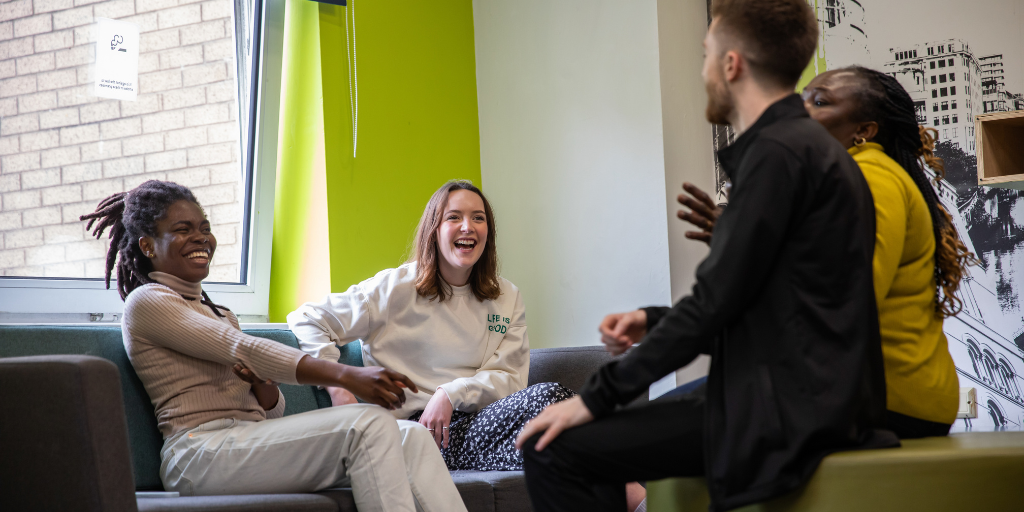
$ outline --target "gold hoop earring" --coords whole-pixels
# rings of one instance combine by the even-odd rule
[[[853,142],[855,146],[860,147],[862,147],[866,142],[866,140],[862,137],[855,137]]]

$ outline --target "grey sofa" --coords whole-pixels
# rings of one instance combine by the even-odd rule
[[[158,498],[136,497],[135,491],[161,491],[159,451],[162,443],[149,398],[126,357],[118,326],[0,326],[0,401],[2,412],[0,435],[0,510],[206,511],[306,511],[347,512],[356,510],[350,489],[335,489],[309,494]],[[452,476],[469,512],[527,512],[532,511],[521,472],[454,471]],[[591,373],[611,358],[599,347],[532,349],[529,383],[556,382],[577,390]],[[286,401],[286,416],[331,405],[327,393],[309,386],[281,385]],[[296,347],[296,340],[289,330],[253,329],[245,332]],[[362,366],[358,345],[352,343],[343,349],[342,363]]]

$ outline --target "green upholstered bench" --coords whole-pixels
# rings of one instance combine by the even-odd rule
[[[901,448],[844,452],[827,456],[807,485],[796,491],[768,502],[736,509],[743,512],[876,512],[988,510],[999,511],[1024,510],[1024,432],[976,432],[953,434],[949,436],[903,441]],[[709,501],[704,480],[700,478],[675,478],[648,483],[649,510],[653,512],[702,512],[707,510]]]

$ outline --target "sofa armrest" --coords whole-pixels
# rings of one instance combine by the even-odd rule
[[[13,510],[45,510],[136,511],[133,477],[119,374],[114,364],[99,357],[70,355],[0,358],[0,406],[4,420],[0,422],[0,452],[4,461],[0,466],[0,479],[5,489],[2,501]]]

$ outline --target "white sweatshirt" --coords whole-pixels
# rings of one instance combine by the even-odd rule
[[[396,418],[406,418],[423,409],[438,387],[445,390],[455,410],[473,412],[524,388],[528,381],[529,351],[524,305],[518,290],[511,282],[499,277],[501,294],[496,300],[479,301],[473,294],[470,286],[452,287],[453,296],[444,302],[420,297],[415,290],[416,263],[407,263],[397,268],[382,271],[372,278],[351,287],[344,293],[329,294],[322,302],[305,304],[288,315],[288,322],[303,351],[320,359],[337,362],[340,356],[338,345],[362,339],[362,354],[365,366],[382,366],[405,374],[418,386],[419,392],[414,394],[407,390],[405,406],[395,411]]]

